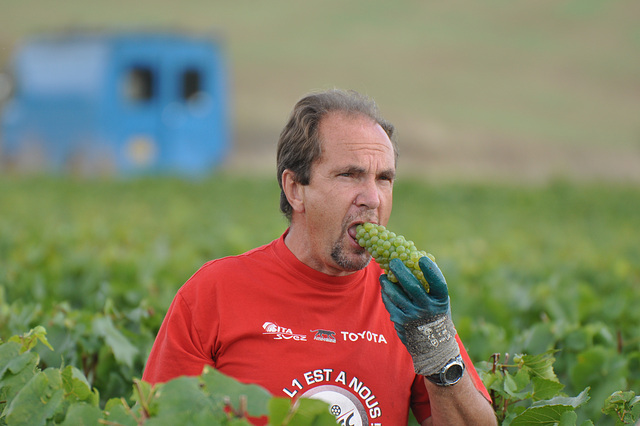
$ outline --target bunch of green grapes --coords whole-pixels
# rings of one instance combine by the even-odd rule
[[[370,223],[365,223],[357,226],[357,230],[356,239],[359,245],[367,250],[388,276],[389,280],[397,283],[397,279],[389,268],[389,261],[395,258],[399,258],[404,264],[423,285],[428,292],[429,286],[418,263],[420,258],[426,256],[435,261],[434,256],[429,253],[417,249],[413,241],[406,240],[404,236],[395,234],[381,225]]]

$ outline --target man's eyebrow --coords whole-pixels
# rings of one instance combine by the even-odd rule
[[[378,175],[379,177],[386,178],[392,180],[394,180],[396,175],[396,173],[394,169],[388,169],[381,171]]]
[[[362,167],[354,165],[348,165],[343,167],[336,169],[336,173],[340,174],[343,173],[357,174],[361,175],[366,173],[366,169]],[[378,178],[384,178],[394,180],[396,175],[395,169],[387,169],[379,172],[377,175]]]
[[[336,167],[335,172],[339,174],[344,173],[358,174],[362,174],[366,173],[366,170],[362,167],[354,165],[345,165],[347,166]]]

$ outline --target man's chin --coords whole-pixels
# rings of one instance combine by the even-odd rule
[[[354,272],[361,270],[367,267],[372,258],[368,255],[360,256],[355,255],[348,258],[342,258],[334,259],[343,269],[347,271]]]

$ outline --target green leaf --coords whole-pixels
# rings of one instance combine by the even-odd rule
[[[605,402],[614,404],[618,404],[620,403],[625,404],[631,401],[635,396],[635,392],[631,391],[616,391],[608,397]]]
[[[528,374],[523,370],[519,370],[515,377],[508,372],[504,372],[504,389],[505,393],[516,400],[520,400],[528,397],[529,392],[523,391],[523,387],[529,383],[523,380],[523,374],[528,379]]]
[[[488,390],[494,390],[500,392],[504,392],[504,375],[500,373],[494,373],[488,372],[483,377],[483,382]]]
[[[13,336],[8,340],[11,341],[16,342],[21,344],[21,352],[25,352],[31,350],[37,343],[39,341],[53,351],[53,347],[49,343],[46,337],[47,331],[43,326],[39,325],[32,329],[28,332],[21,336]]]
[[[58,406],[62,401],[64,397],[64,392],[62,384],[62,378],[58,369],[50,368],[36,374],[19,392],[10,404],[6,412],[7,423],[14,425],[35,425],[44,424],[46,420],[53,416]]]
[[[559,395],[558,394],[562,391],[562,389],[566,386],[561,383],[553,380],[550,380],[539,377],[533,377],[532,381],[533,385],[533,392],[532,397],[535,401],[549,399]]]
[[[210,398],[204,393],[200,385],[200,381],[198,377],[179,377],[163,384],[156,394],[158,411],[157,415],[148,420],[144,426],[158,426],[162,425],[171,426],[179,424],[200,425],[220,424],[226,416],[221,409],[215,410],[214,405]]]
[[[336,419],[334,415],[330,413],[329,407],[327,403],[318,399],[301,398],[292,404],[291,400],[284,398],[278,398],[274,397],[269,402],[269,425],[314,426],[336,426]]]
[[[139,410],[145,411],[145,415],[152,417],[156,415],[158,410],[157,403],[157,396],[164,385],[163,383],[152,385],[149,383],[138,379],[134,379],[132,400],[138,403]]]
[[[564,338],[564,342],[566,349],[577,352],[582,351],[588,348],[592,343],[593,337],[587,328],[583,327],[584,328],[579,328],[568,333]]]
[[[105,405],[104,413],[106,419],[109,424],[115,424],[125,426],[137,426],[138,423],[134,417],[132,412],[122,399],[116,398],[111,398]]]
[[[20,355],[21,344],[13,341],[9,341],[0,345],[0,379],[4,375],[5,371],[10,368],[10,367]]]
[[[21,354],[9,362],[7,366],[7,370],[12,374],[16,374],[25,370],[30,370],[35,371],[37,366],[39,362],[39,357],[36,353],[30,352],[26,352]]]
[[[515,417],[511,423],[512,426],[527,425],[535,424],[538,425],[547,425],[552,426],[558,423],[564,413],[572,409],[570,406],[552,405],[550,406],[544,406],[528,408],[521,414]]]
[[[525,339],[524,346],[524,352],[531,353],[542,353],[549,350],[553,346],[555,338],[552,331],[552,323],[548,322],[540,322],[533,325],[524,332]]]
[[[283,425],[290,411],[291,407],[291,400],[287,398],[275,397],[270,399],[268,403],[269,413],[268,411],[270,425]]]
[[[299,426],[336,426],[336,417],[330,413],[328,404],[326,402],[316,399],[300,398],[295,402],[293,409],[293,414],[290,418],[289,422],[284,424]]]
[[[573,411],[567,411],[563,413],[562,414],[559,422],[559,426],[575,426],[577,421],[577,414]]]
[[[511,423],[513,426],[534,424],[539,425],[547,425],[552,426],[560,422],[564,413],[574,410],[584,404],[590,399],[588,393],[589,387],[581,392],[577,397],[558,397],[543,401],[534,402],[531,406],[515,417]]]
[[[83,373],[75,367],[71,366],[67,366],[62,371],[61,375],[65,392],[65,398],[71,401],[85,402],[94,406],[98,406],[99,400],[99,396],[97,391],[92,391],[91,387]]]
[[[586,386],[588,383],[602,378],[607,375],[609,360],[611,357],[611,349],[600,346],[593,346],[582,352],[577,355],[576,361],[569,369],[571,380],[574,384],[581,384]]]
[[[521,369],[513,376],[515,383],[516,381],[517,389],[521,390],[527,387],[531,382],[531,377],[529,373],[530,372],[525,369]]]
[[[100,420],[104,419],[103,412],[98,407],[81,402],[73,404],[68,408],[65,419],[60,425],[67,426],[89,426],[98,425]]]
[[[20,353],[21,348],[21,344],[14,342],[8,342],[0,345],[0,401],[4,401],[9,404],[24,385],[36,374],[39,358],[37,354],[32,352],[28,352]]]
[[[205,388],[218,403],[227,399],[236,410],[241,406],[241,399],[246,401],[246,407],[249,414],[256,417],[268,414],[269,410],[268,404],[271,397],[270,393],[260,386],[253,384],[244,384],[228,376],[213,368],[207,366],[200,377],[204,384]]]
[[[601,410],[604,414],[618,418],[624,418],[625,422],[632,423],[637,420],[633,413],[635,405],[640,403],[640,396],[636,396],[634,391],[616,391],[609,396],[605,401],[602,409]]]
[[[544,401],[538,401],[532,404],[533,407],[536,407],[550,405],[554,405],[569,406],[575,408],[579,407],[585,403],[590,399],[589,392],[589,388],[585,388],[578,396],[574,397],[566,397],[560,396]]]
[[[116,360],[124,364],[129,367],[132,367],[135,357],[139,351],[123,334],[118,331],[109,317],[99,316],[92,321],[93,332],[104,338],[107,344],[112,350]]]
[[[537,376],[541,378],[558,382],[558,379],[553,369],[553,364],[556,358],[552,355],[554,351],[548,351],[538,355],[523,355],[521,360],[522,368],[529,369],[532,376]]]

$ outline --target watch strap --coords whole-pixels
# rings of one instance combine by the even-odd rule
[[[425,377],[434,384],[441,386],[451,386],[457,383],[462,378],[465,368],[465,364],[460,354],[447,362],[440,372]]]

